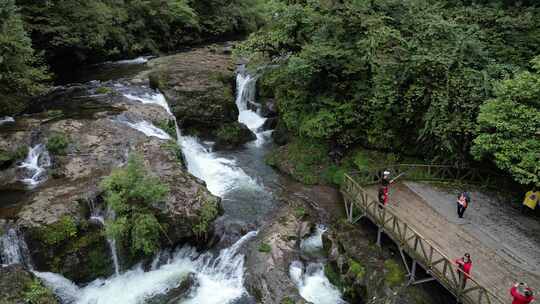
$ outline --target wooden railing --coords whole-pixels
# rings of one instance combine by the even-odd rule
[[[470,304],[490,304],[494,303],[501,304],[506,303],[479,283],[473,278],[469,278],[465,287],[463,287],[460,275],[461,270],[439,249],[408,224],[400,219],[394,212],[380,204],[377,200],[370,195],[350,176],[346,174],[342,189],[348,221],[353,223],[362,217],[367,217],[375,224],[399,246],[400,250],[404,251],[428,272],[432,276],[450,291],[460,302]]]
[[[396,176],[399,174],[404,173],[402,178],[409,180],[438,181],[449,181],[461,183],[473,184],[486,187],[507,188],[511,188],[515,185],[509,178],[490,170],[474,168],[455,167],[444,165],[414,164],[398,164],[385,167],[369,169],[369,170],[351,172],[350,175],[358,182],[363,185],[378,183],[380,181],[382,172],[386,169],[391,171],[392,176]]]

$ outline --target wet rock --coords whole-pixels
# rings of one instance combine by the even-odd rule
[[[238,111],[234,101],[234,65],[229,55],[212,52],[212,47],[193,50],[175,55],[158,58],[148,63],[152,70],[146,73],[149,78],[151,87],[160,89],[167,98],[175,115],[183,128],[193,128],[201,130],[216,128],[224,124],[235,122],[238,116]]]
[[[260,128],[261,132],[262,131],[272,130],[276,128],[279,119],[276,117],[270,117],[272,118],[268,118]]]
[[[156,105],[139,103],[117,94],[109,94],[103,98],[115,108],[123,111],[120,116],[117,112],[102,112],[91,117],[71,117],[67,115],[40,124],[40,133],[31,141],[44,144],[54,134],[64,134],[68,143],[65,152],[54,155],[54,167],[48,171],[49,179],[33,191],[17,215],[17,223],[24,232],[38,271],[51,271],[59,273],[78,283],[88,282],[100,276],[108,276],[113,272],[109,248],[101,226],[89,222],[90,213],[88,201],[99,201],[101,197],[100,182],[115,169],[124,165],[130,154],[138,154],[142,159],[146,168],[168,186],[169,194],[161,208],[156,208],[153,212],[165,231],[162,235],[161,244],[168,247],[192,240],[202,243],[212,235],[212,223],[221,211],[220,200],[209,193],[203,182],[187,172],[179,159],[174,139],[167,140],[151,137],[127,125],[126,121],[137,122],[144,121],[156,123],[170,120],[170,116],[164,109]],[[124,269],[138,262],[141,258],[119,248]],[[21,142],[32,137],[30,129],[22,129]],[[9,134],[8,139],[15,136]]]
[[[9,266],[0,266],[0,295],[1,293],[0,303],[4,304],[24,304],[29,303],[52,304],[60,303],[53,295],[52,291],[43,286],[40,280],[31,273],[27,271],[20,265],[11,265]]]
[[[276,144],[282,146],[287,144],[290,140],[290,135],[288,130],[283,120],[279,119],[277,123],[274,131],[272,134],[272,138]]]
[[[196,276],[194,273],[190,273],[187,277],[183,279],[179,286],[170,290],[164,295],[159,295],[145,301],[145,303],[150,304],[174,304],[178,303],[188,295],[190,290],[196,288],[198,284]]]
[[[246,260],[246,281],[247,287],[251,294],[261,303],[277,304],[284,303],[307,303],[299,294],[296,286],[289,276],[289,267],[292,262],[299,259],[299,253],[298,248],[300,237],[299,233],[303,231],[303,227],[309,226],[309,223],[304,223],[302,219],[295,214],[293,206],[285,206],[275,214],[275,220],[261,228],[258,237],[254,241],[250,243]],[[287,299],[293,302],[286,302]]]
[[[237,122],[233,122],[224,125],[218,129],[215,133],[216,142],[215,149],[232,149],[237,148],[242,145],[248,142],[255,140],[256,136],[248,127],[241,123]]]

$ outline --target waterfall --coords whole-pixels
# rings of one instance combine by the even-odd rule
[[[117,248],[115,239],[107,237],[107,241],[109,248],[111,252],[111,257],[112,257],[115,275],[120,275],[120,270],[119,261]],[[91,213],[90,220],[93,220],[99,223],[102,227],[106,228],[106,224],[105,219],[101,210],[97,208],[91,199],[89,204]],[[109,218],[114,218],[114,213],[111,209],[105,214]]]
[[[236,103],[239,113],[238,121],[246,125],[257,136],[257,140],[255,141],[255,145],[258,146],[262,145],[265,141],[265,132],[260,130],[266,120],[257,113],[248,108],[248,103],[254,103],[255,97],[256,79],[248,74],[241,71],[237,75],[236,84],[237,82],[237,90]]]
[[[220,197],[235,187],[261,188],[256,181],[246,174],[242,169],[235,166],[235,162],[229,159],[218,157],[213,153],[203,146],[197,138],[190,136],[182,136],[178,125],[163,94],[159,93],[150,94],[146,93],[139,95],[125,94],[123,95],[132,100],[138,101],[144,104],[154,104],[161,107],[170,114],[175,123],[177,134],[177,141],[186,161],[187,168],[190,173],[206,182],[208,190],[213,194]]]
[[[6,117],[0,117],[0,126],[4,124],[10,123],[14,123],[15,122],[14,118],[9,116],[4,116]]]
[[[110,64],[116,65],[120,65],[139,64],[144,64],[148,62],[148,57],[141,56],[133,59],[121,60],[113,62],[110,62]]]
[[[13,264],[21,264],[25,266],[30,269],[32,269],[31,259],[27,245],[21,233],[14,227],[7,226],[3,228],[5,230],[4,234],[0,237],[0,260],[2,264],[10,265]]]
[[[123,123],[134,129],[135,129],[143,133],[147,136],[154,137],[165,140],[169,140],[171,139],[170,135],[161,129],[155,126],[151,123],[143,120],[143,121],[138,122],[136,123],[132,123],[128,121],[120,121]]]
[[[323,244],[322,237],[323,233],[327,231],[327,228],[323,225],[317,225],[317,227],[314,233],[306,239],[302,240],[300,246],[301,250],[309,253],[316,252],[322,250],[323,246]]]
[[[89,304],[107,304],[111,303],[132,304],[141,303],[157,295],[164,294],[176,287],[191,273],[195,275],[196,282],[191,291],[181,303],[186,304],[219,304],[228,303],[245,295],[246,291],[243,285],[244,279],[244,255],[239,252],[245,243],[255,237],[258,232],[254,231],[245,235],[229,248],[222,250],[216,258],[210,253],[199,254],[194,248],[186,246],[176,251],[166,263],[149,271],[145,272],[140,265],[117,276],[104,280],[99,279],[82,288],[77,287],[74,283],[58,274],[34,272],[37,276],[43,280],[64,303]]]
[[[315,304],[345,304],[346,302],[341,299],[341,292],[334,286],[330,283],[324,272],[324,267],[322,263],[309,263],[306,268],[305,273],[303,267],[303,263],[299,261],[295,261],[291,263],[289,270],[289,275],[298,288],[301,296],[308,301]]]
[[[31,148],[30,148],[27,156],[25,160],[21,163],[19,167],[24,169],[29,175],[21,181],[31,187],[34,187],[47,180],[46,169],[51,166],[51,160],[48,152],[46,149],[44,144],[39,144]]]

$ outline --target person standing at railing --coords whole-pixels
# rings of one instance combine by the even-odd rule
[[[463,192],[458,196],[457,203],[457,213],[459,218],[463,218],[463,216],[465,212],[469,205],[471,198],[470,200],[470,196],[468,192]]]
[[[523,283],[517,283],[510,289],[510,293],[513,298],[513,300],[512,304],[528,304],[534,302],[535,298],[533,295],[533,293],[532,289],[527,286],[527,284]]]
[[[383,173],[381,180],[381,185],[380,183],[378,195],[379,203],[385,206],[387,205],[388,200],[389,186],[393,181],[394,180],[390,180],[390,171],[386,170]],[[379,207],[381,207],[380,204]]]
[[[469,253],[465,253],[463,257],[459,259],[457,259],[453,262],[458,266],[458,273],[461,283],[461,288],[464,289],[467,281],[470,276],[470,275],[472,268],[472,260]]]

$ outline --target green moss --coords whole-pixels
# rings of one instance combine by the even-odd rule
[[[48,245],[57,245],[69,239],[77,236],[78,229],[74,219],[68,215],[62,217],[59,221],[44,228],[40,232],[40,237],[43,242]]]
[[[352,259],[349,259],[349,272],[354,275],[355,279],[359,281],[362,281],[364,278],[366,271],[365,267],[359,262]]]
[[[391,287],[394,287],[400,285],[405,282],[405,272],[403,269],[396,261],[392,260],[387,260],[384,262],[385,272],[385,280],[387,284]]]
[[[26,303],[31,304],[43,304],[56,303],[56,302],[52,293],[49,289],[43,286],[39,279],[35,278],[29,282],[25,287],[23,293],[23,297]]]
[[[69,144],[69,140],[65,134],[57,132],[58,133],[54,133],[48,138],[46,146],[47,150],[52,153],[56,155],[64,155]]]
[[[60,118],[64,116],[64,114],[62,110],[50,110],[46,112],[47,117],[51,119],[55,119]]]
[[[113,90],[111,88],[107,87],[101,87],[97,88],[95,92],[97,93],[95,94],[109,94],[113,92]]]
[[[293,300],[287,297],[285,297],[285,299],[284,297],[280,303],[283,304],[295,304]]]
[[[26,156],[27,152],[27,148],[23,146],[20,146],[14,150],[9,150],[11,151],[5,150],[1,150],[0,148],[0,166],[7,165],[11,164],[12,163],[17,160],[22,159]]]
[[[303,207],[297,207],[294,209],[294,213],[297,218],[303,218],[306,214],[306,209]]]
[[[203,200],[198,216],[198,223],[193,226],[192,230],[197,236],[201,237],[206,235],[213,221],[219,214],[219,205],[216,199],[213,198],[209,199],[204,199],[202,193],[198,193],[199,198]]]
[[[162,148],[169,151],[173,154],[176,161],[182,165],[183,165],[183,156],[181,148],[178,145],[176,141],[168,141],[160,146],[162,147]]]
[[[325,275],[328,279],[332,285],[336,286],[338,289],[343,290],[343,287],[344,283],[340,275],[334,268],[331,264],[326,264],[324,267],[324,271]]]
[[[261,243],[258,248],[258,251],[263,253],[267,253],[271,252],[272,249],[271,246],[265,243]]]
[[[171,138],[176,139],[177,137],[176,130],[176,126],[174,120],[160,120],[158,121],[154,121],[154,124],[159,128],[166,132]]]
[[[149,83],[151,88],[154,89],[160,89],[162,90],[166,88],[167,82],[169,77],[166,72],[165,72],[161,70],[157,70],[150,73],[148,77],[149,77]]]

